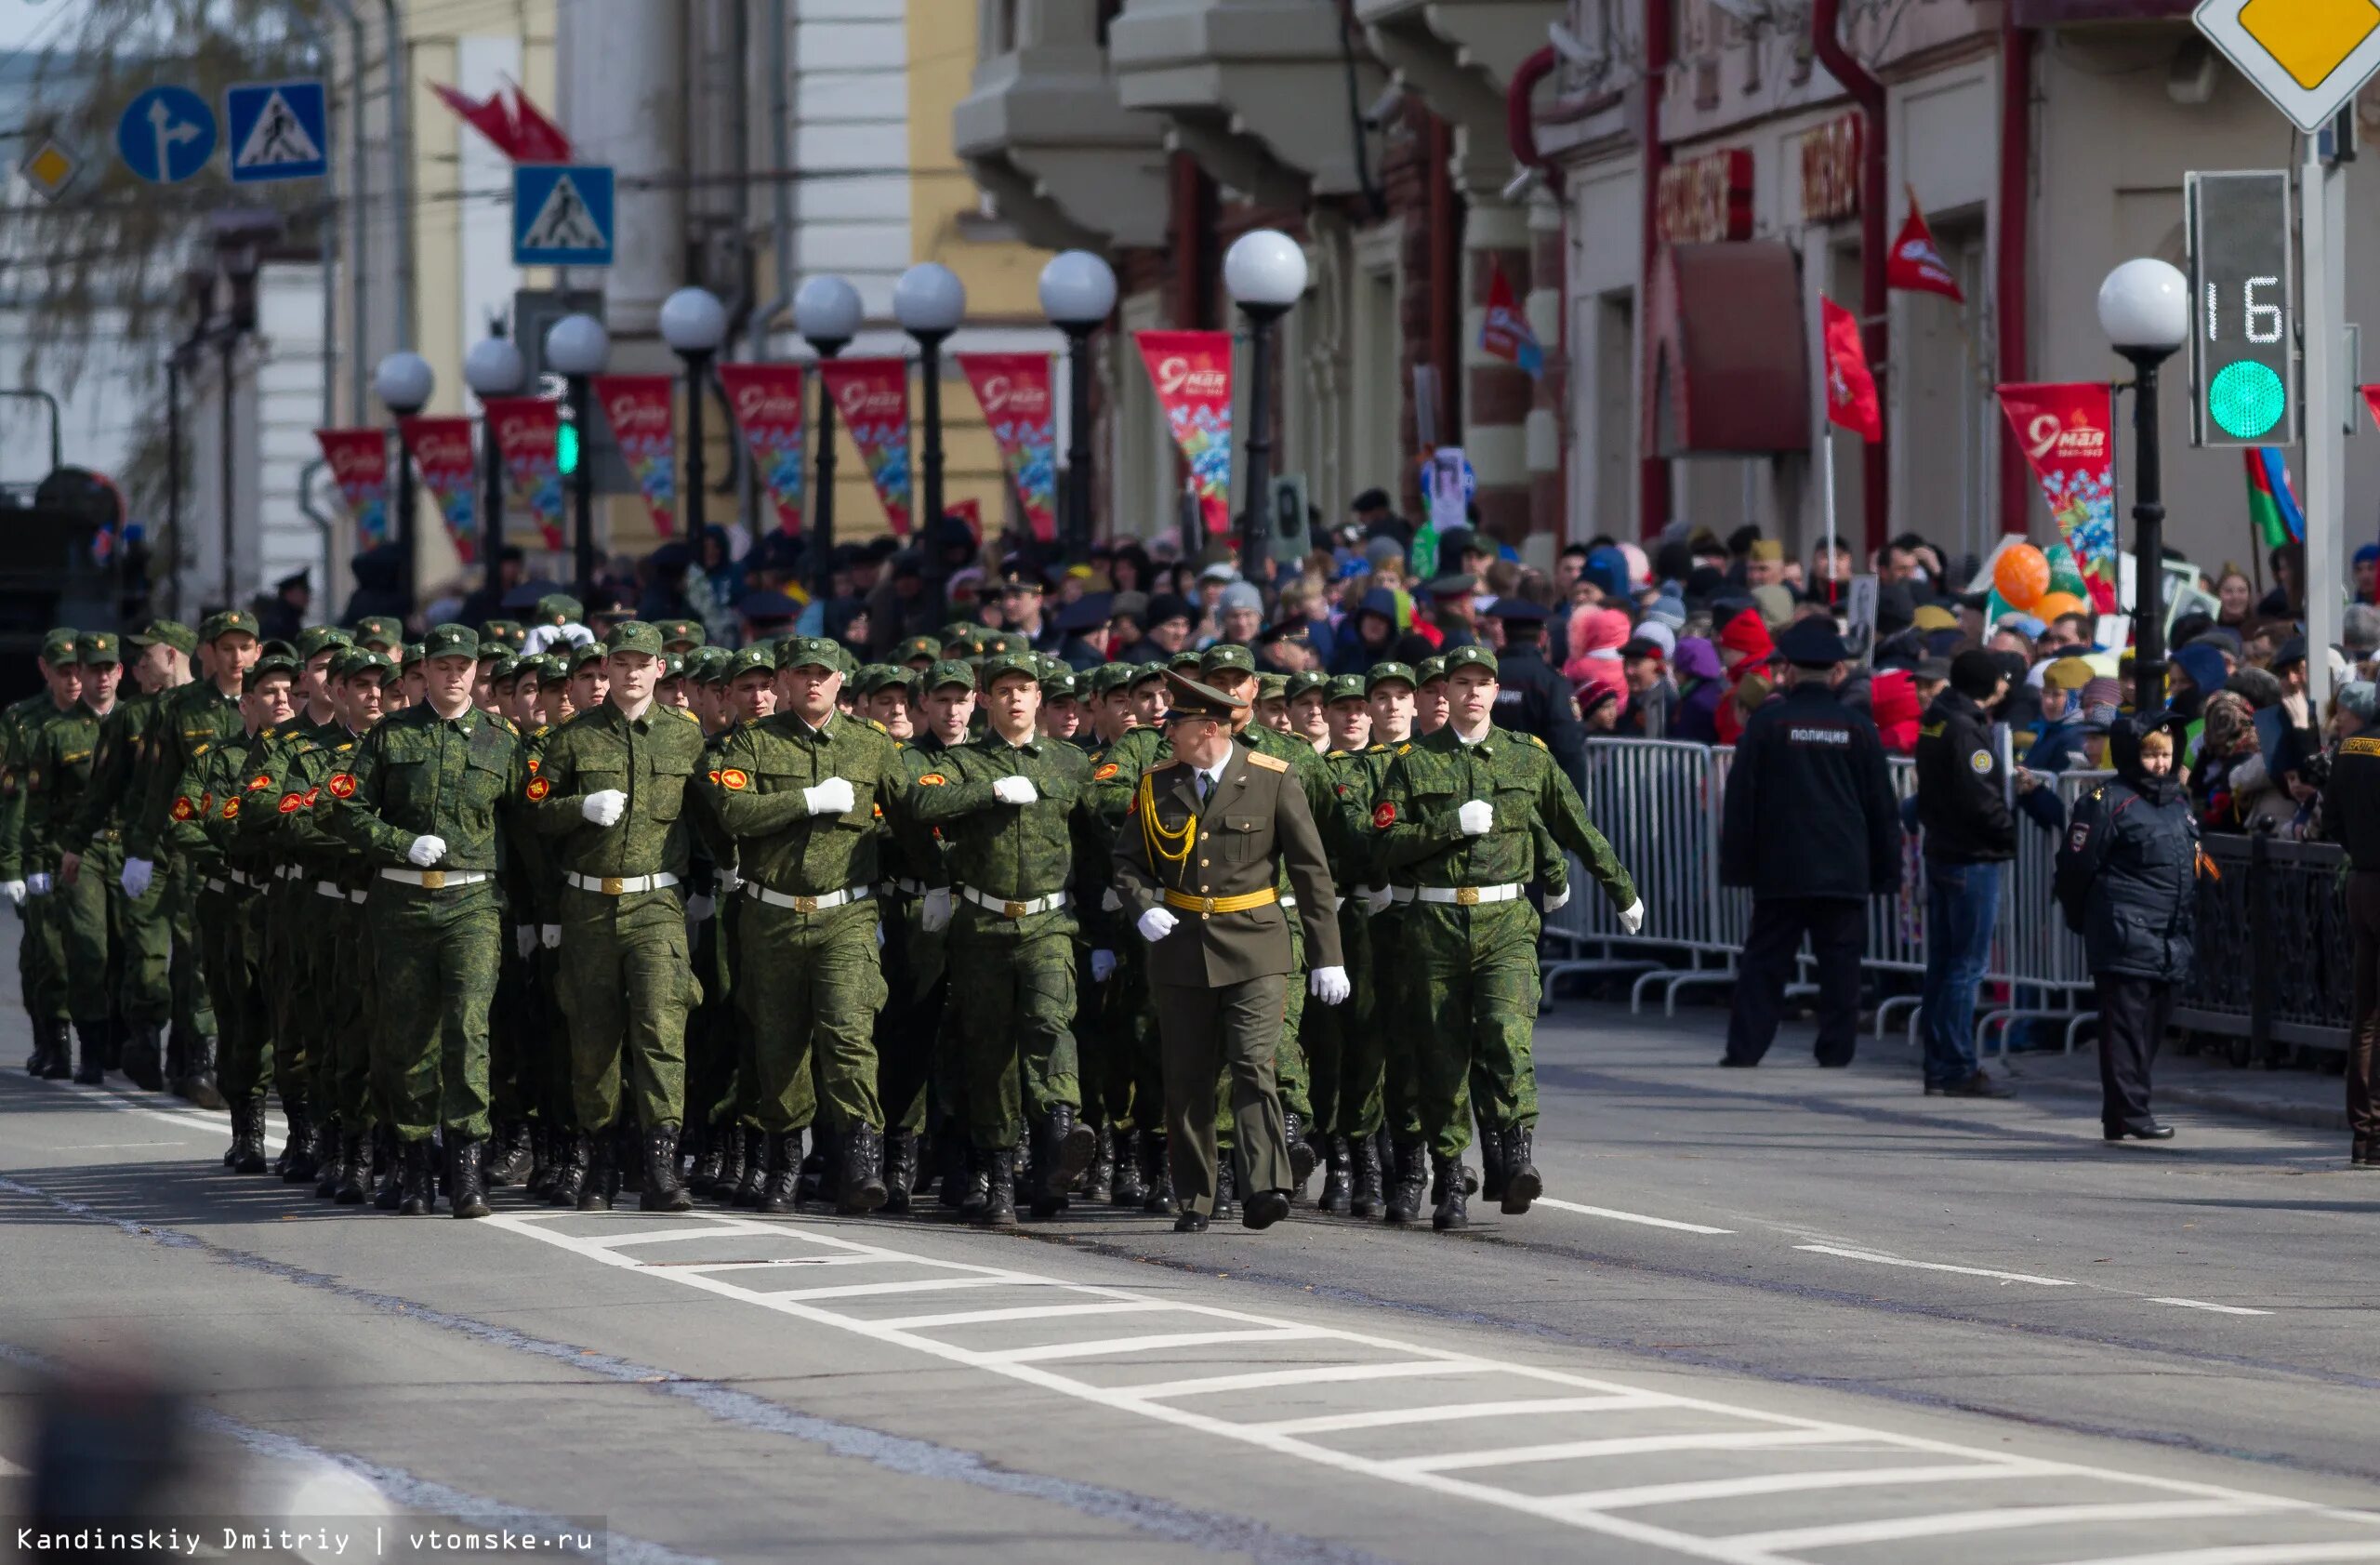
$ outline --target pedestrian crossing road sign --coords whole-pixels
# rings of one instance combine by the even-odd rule
[[[2302,131],[2311,136],[2325,127],[2380,68],[2380,5],[2373,0],[2203,0],[2192,16],[2198,28],[2229,61]]]
[[[236,85],[227,90],[225,118],[231,180],[237,184],[324,177],[328,171],[326,90],[319,79]]]
[[[614,258],[615,178],[610,166],[519,165],[514,167],[513,202],[513,261],[517,265],[610,266]]]
[[[54,139],[46,139],[19,166],[18,172],[35,191],[48,200],[55,201],[72,181],[79,168],[77,161]]]

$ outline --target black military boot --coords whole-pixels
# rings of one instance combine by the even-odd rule
[[[593,1159],[592,1139],[582,1133],[557,1131],[558,1162],[547,1197],[548,1204],[558,1208],[575,1209],[585,1191]]]
[[[402,1201],[403,1172],[402,1149],[392,1126],[383,1124],[377,1129],[375,1140],[375,1171],[378,1183],[372,1202],[375,1211],[394,1214]]]
[[[137,1086],[149,1091],[161,1091],[165,1085],[161,1028],[156,1023],[130,1024],[121,1055],[123,1073]]]
[[[837,1211],[845,1215],[864,1214],[885,1206],[889,1194],[885,1174],[885,1140],[882,1132],[864,1121],[853,1121],[841,1132]]]
[[[487,1142],[483,1138],[452,1135],[448,1155],[447,1196],[450,1212],[456,1219],[474,1219],[489,1215],[491,1209],[485,1198],[484,1164]]]
[[[691,1194],[706,1200],[714,1197],[725,1154],[726,1136],[707,1124],[695,1128],[694,1133],[699,1139],[699,1150],[694,1160],[686,1184]]]
[[[98,1085],[102,1084],[105,1068],[105,1048],[100,1028],[96,1025],[76,1024],[73,1029],[79,1045],[79,1062],[73,1077],[74,1083],[85,1085]],[[63,1030],[65,1024],[56,1024]]]
[[[1478,1133],[1476,1143],[1480,1152],[1482,1170],[1478,1191],[1484,1199],[1501,1200],[1505,1192],[1510,1172],[1504,1157],[1503,1132],[1498,1128],[1483,1128]]]
[[[937,1179],[937,1199],[940,1205],[950,1210],[961,1210],[970,1185],[972,1167],[971,1145],[963,1133],[954,1123],[945,1122],[935,1134],[934,1146]]]
[[[304,1183],[311,1181],[317,1173],[318,1160],[314,1138],[316,1126],[303,1096],[284,1101],[284,1113],[287,1128],[280,1167],[280,1176],[286,1183]]]
[[[1176,1207],[1170,1169],[1168,1137],[1165,1132],[1151,1130],[1141,1133],[1141,1160],[1145,1192],[1142,1204],[1142,1211],[1157,1215],[1175,1214]]]
[[[1306,1187],[1316,1163],[1315,1150],[1306,1137],[1306,1125],[1302,1116],[1294,1110],[1284,1110],[1284,1126],[1292,1176],[1291,1200],[1300,1201],[1303,1200]]]
[[[729,1199],[734,1206],[746,1209],[760,1209],[774,1170],[771,1164],[774,1136],[753,1128],[744,1131],[745,1164],[740,1180]],[[798,1162],[800,1141],[797,1134],[793,1144]]]
[[[213,1036],[201,1034],[191,1038],[185,1050],[184,1068],[177,1085],[178,1094],[196,1106],[210,1110],[220,1110],[227,1106],[216,1081],[217,1039]]]
[[[562,1138],[541,1121],[533,1125],[531,1134],[535,1163],[523,1185],[526,1193],[540,1200],[549,1196],[562,1156]]]
[[[1433,1228],[1441,1231],[1468,1227],[1467,1195],[1458,1159],[1434,1155],[1438,1187],[1444,1191],[1432,1214]]]
[[[801,1165],[803,1161],[803,1142],[800,1131],[769,1134],[761,1161],[764,1170],[763,1178],[755,1204],[761,1213],[769,1214],[787,1214],[796,1211],[800,1199]]]
[[[813,1121],[810,1150],[800,1160],[797,1189],[799,1201],[815,1201],[827,1193],[823,1189],[829,1169],[829,1145],[833,1133],[821,1121]]]
[[[234,1137],[231,1168],[236,1174],[260,1174],[267,1172],[268,1164],[263,1149],[264,1131],[264,1111],[262,1099],[253,1099],[233,1108]]]
[[[1506,1214],[1524,1214],[1543,1192],[1542,1179],[1533,1162],[1533,1126],[1514,1124],[1500,1132],[1505,1183],[1501,1197],[1501,1211]]]
[[[319,1199],[328,1200],[335,1196],[340,1180],[340,1151],[345,1141],[340,1123],[335,1115],[322,1126],[320,1134],[320,1154],[316,1169],[316,1179],[313,1193]]]
[[[1114,1172],[1110,1203],[1113,1207],[1128,1210],[1139,1209],[1145,1198],[1146,1187],[1142,1168],[1140,1146],[1144,1133],[1117,1128],[1111,1133]]]
[[[1237,1206],[1236,1156],[1232,1147],[1218,1147],[1215,1205],[1212,1216],[1220,1218],[1231,1215]]]
[[[1332,1135],[1329,1139],[1328,1169],[1318,1208],[1321,1212],[1344,1215],[1349,1210],[1351,1188],[1351,1152],[1347,1137]]]
[[[434,1207],[436,1173],[432,1142],[425,1138],[403,1143],[401,1150],[403,1167],[400,1201],[397,1210],[402,1216],[428,1215]]]
[[[1350,1216],[1369,1219],[1381,1215],[1384,1203],[1381,1163],[1377,1141],[1369,1135],[1353,1138],[1348,1147],[1350,1168],[1350,1188],[1346,1211]]]
[[[731,1201],[745,1172],[747,1133],[741,1125],[731,1120],[714,1124],[711,1128],[711,1138],[719,1152],[719,1163],[713,1176],[710,1192],[711,1199],[724,1202]]]
[[[962,1218],[971,1222],[979,1220],[988,1200],[991,1153],[971,1144],[966,1147],[966,1169],[961,1183],[958,1209]],[[1012,1183],[1013,1172],[1012,1154],[1010,1154]]]
[[[532,1127],[526,1120],[515,1119],[507,1121],[501,1128],[493,1157],[488,1160],[485,1174],[487,1185],[492,1188],[523,1184],[535,1166]]]
[[[910,1211],[919,1166],[919,1136],[914,1133],[895,1129],[885,1134],[883,1145],[883,1176],[886,1193],[881,1210],[891,1215],[906,1214]]]
[[[611,1128],[612,1147],[611,1172],[615,1184],[612,1193],[641,1194],[643,1181],[644,1153],[643,1137],[635,1121],[622,1117]]]
[[[985,1153],[985,1198],[983,1207],[971,1219],[979,1226],[998,1228],[1014,1228],[1019,1221],[1014,1200],[1014,1151],[1004,1147]]]
[[[1121,1134],[1103,1125],[1094,1129],[1096,1139],[1093,1157],[1087,1172],[1082,1194],[1087,1202],[1107,1203],[1111,1200],[1117,1168],[1115,1146]]]
[[[615,1124],[587,1136],[589,1153],[587,1176],[578,1196],[576,1210],[584,1212],[611,1211],[622,1188],[618,1157],[619,1140]]]
[[[643,1181],[639,1199],[639,1211],[656,1213],[676,1213],[692,1210],[694,1198],[680,1180],[678,1169],[679,1126],[665,1123],[645,1132]]]
[[[1417,1222],[1423,1208],[1424,1194],[1430,1179],[1426,1147],[1419,1140],[1408,1141],[1400,1139],[1395,1144],[1395,1180],[1385,1198],[1385,1217],[1388,1222],[1400,1225]]]
[[[340,1179],[331,1197],[337,1205],[362,1205],[367,1200],[367,1187],[370,1178],[370,1141],[362,1130],[350,1130],[343,1135],[338,1160]]]

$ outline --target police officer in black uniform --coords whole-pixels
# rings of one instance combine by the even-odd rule
[[[1923,830],[1926,887],[1926,969],[1923,987],[1924,1081],[1928,1095],[2007,1096],[1980,1067],[1972,1037],[1977,991],[1988,964],[2004,868],[2015,857],[2017,828],[2003,788],[2005,779],[1989,710],[2004,696],[2008,681],[1992,654],[1972,649],[1952,659],[1949,683],[1925,713],[1915,748],[1916,815]]]
[[[1499,689],[1492,720],[1496,725],[1540,738],[1576,788],[1585,788],[1585,731],[1571,685],[1546,659],[1544,641],[1548,609],[1531,600],[1497,598],[1485,616],[1502,624],[1502,644],[1499,653]]]
[[[2346,735],[2333,758],[2323,795],[2322,816],[2326,834],[2344,847],[2351,869],[2345,886],[2345,905],[2353,941],[2353,1011],[2346,1078],[2347,1109],[2352,1139],[2351,1163],[2358,1166],[2380,1167],[2380,708],[2373,684],[2357,682],[2339,690],[2340,727]]]
[[[1901,826],[1881,738],[1868,716],[1845,707],[1836,695],[1849,654],[1830,621],[1813,617],[1797,622],[1777,640],[1778,652],[1788,666],[1785,695],[1752,712],[1739,741],[1726,792],[1720,855],[1721,884],[1752,889],[1754,911],[1741,957],[1723,1066],[1757,1066],[1775,1036],[1786,984],[1805,933],[1816,955],[1818,989],[1818,1061],[1824,1067],[1848,1066],[1856,1045],[1866,899],[1897,889]]]

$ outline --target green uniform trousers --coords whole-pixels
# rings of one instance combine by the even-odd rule
[[[29,1015],[36,1022],[68,1020],[71,1015],[65,935],[67,915],[56,891],[38,896],[28,895],[20,909],[25,927],[20,948],[20,990]]]
[[[686,1124],[718,1124],[734,1121],[740,1030],[736,1025],[728,948],[733,898],[721,897],[712,917],[693,925],[689,950],[703,997],[687,1021]]]
[[[1367,934],[1376,957],[1373,966],[1373,1002],[1383,1051],[1382,1119],[1394,1139],[1419,1139],[1421,1134],[1421,1057],[1430,1022],[1408,943],[1409,908],[1394,905],[1371,918]]]
[[[1023,1134],[1025,1110],[1038,1116],[1060,1103],[1078,1109],[1080,1099],[1074,1033],[1076,922],[1064,908],[1014,920],[961,900],[948,932],[949,1012],[959,1030],[964,1119],[972,1145],[987,1151],[1014,1147]]]
[[[624,1077],[640,1124],[648,1129],[683,1123],[685,1095],[685,1025],[701,993],[691,965],[682,895],[673,887],[612,896],[566,885],[561,894],[562,927],[560,996],[570,1025],[572,1094],[579,1129],[592,1134],[609,1128],[619,1116]]]
[[[919,1134],[928,1127],[928,1085],[932,1073],[935,1040],[946,989],[945,932],[924,931],[922,896],[897,890],[888,897],[883,924],[887,941],[882,955],[888,998],[876,1027],[879,1096],[886,1118],[885,1130]]]
[[[121,889],[122,850],[116,843],[100,843],[84,856],[73,886],[58,882],[50,898],[63,915],[61,933],[65,954],[70,1014],[77,1025],[95,1025],[119,1015],[124,968],[123,957],[128,935],[125,920],[129,901]]]
[[[1491,1128],[1535,1123],[1538,1108],[1531,1041],[1539,992],[1539,916],[1526,900],[1474,908],[1417,904],[1406,909],[1403,962],[1411,973],[1410,997],[1418,1002],[1423,1027],[1417,1056],[1421,1127],[1435,1154],[1459,1157],[1471,1142],[1470,1098],[1476,1092],[1480,1123]]]
[[[377,961],[382,1024],[375,1072],[383,1107],[401,1141],[426,1140],[441,1124],[468,1138],[489,1135],[488,1020],[496,988],[497,943],[504,926],[499,896],[493,880],[433,890],[376,877],[366,902],[367,923]]]
[[[759,1128],[776,1134],[805,1129],[820,1115],[822,1092],[834,1122],[882,1126],[873,1027],[887,993],[877,946],[878,906],[872,898],[812,914],[773,906],[739,892],[741,963],[736,979],[753,1037]]]
[[[1157,1132],[1164,1130],[1164,1091],[1161,1053],[1154,998],[1151,994],[1142,941],[1134,935],[1117,952],[1117,965],[1102,996],[1103,1011],[1117,1068],[1130,1079],[1130,1128]]]
[[[1212,1216],[1217,1194],[1216,1095],[1218,1078],[1227,1081],[1238,1190],[1243,1200],[1250,1192],[1289,1189],[1293,1183],[1276,1077],[1278,1042],[1287,999],[1287,977],[1270,975],[1214,988],[1158,985],[1155,987],[1162,1041],[1169,1162],[1174,1192],[1183,1211]]]
[[[167,882],[165,911],[170,929],[168,965],[174,1028],[185,1044],[196,1038],[216,1038],[218,1027],[205,974],[205,949],[198,934],[199,876],[188,864],[178,863],[157,865],[151,895],[157,895],[155,885]]]
[[[264,984],[275,1042],[272,1081],[284,1106],[302,1103],[312,1086],[311,1056],[319,1033],[312,977],[311,908],[318,900],[311,879],[277,872],[259,897],[264,941]]]
[[[164,1026],[178,1018],[177,997],[181,990],[174,966],[176,935],[175,916],[186,891],[186,877],[169,864],[156,864],[149,890],[139,898],[123,898],[119,925],[121,931],[119,1006],[125,1020],[134,1025]],[[118,847],[115,866],[105,872],[120,897],[121,851]],[[86,855],[81,873],[86,878],[96,872],[96,855]]]
[[[317,1008],[323,1031],[313,1051],[315,1107],[337,1116],[344,1132],[362,1132],[378,1121],[371,1083],[372,1031],[380,1020],[374,995],[377,979],[364,908],[345,892],[332,898],[313,887],[309,917],[315,934],[313,980],[318,987]]]
[[[202,891],[198,900],[196,926],[205,948],[205,973],[219,1029],[218,1088],[232,1107],[262,1100],[273,1062],[270,1014],[262,989],[262,940],[253,892],[239,889],[228,892]]]
[[[1354,1137],[1369,1136],[1381,1128],[1384,1048],[1373,986],[1373,970],[1367,917],[1355,898],[1348,897],[1338,913],[1342,956],[1350,982],[1350,998],[1339,1006],[1307,1005],[1302,1035],[1309,1066],[1316,1126],[1329,1133]]]

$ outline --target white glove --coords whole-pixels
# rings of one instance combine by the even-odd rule
[[[852,810],[855,803],[854,792],[849,780],[832,776],[828,781],[802,789],[805,804],[810,814],[814,816],[841,815]]]
[[[407,859],[414,867],[426,869],[435,865],[446,853],[447,845],[443,840],[433,835],[423,835],[416,838],[407,850]]]
[[[1327,1006],[1335,1006],[1345,1001],[1351,994],[1351,982],[1344,967],[1334,965],[1314,969],[1309,975],[1309,992]]]
[[[1487,834],[1493,829],[1494,816],[1492,804],[1485,801],[1474,800],[1461,804],[1458,812],[1458,825],[1464,836],[1479,836]]]
[[[126,895],[137,899],[146,895],[153,878],[154,867],[152,860],[139,858],[127,858],[124,864],[120,878],[120,885]]]
[[[1124,904],[1119,893],[1114,886],[1110,886],[1102,894],[1101,909],[1108,912],[1120,911]]]
[[[1093,982],[1103,984],[1109,980],[1117,966],[1117,955],[1113,950],[1094,949],[1091,954],[1091,970]]]
[[[999,802],[1015,805],[1026,805],[1035,802],[1040,797],[1030,779],[1023,776],[1005,776],[995,780],[993,787],[994,796]]]
[[[1645,908],[1640,897],[1619,914],[1619,921],[1624,932],[1633,935],[1641,929],[1645,917]]]
[[[27,876],[24,883],[28,896],[37,896],[46,895],[51,892],[53,883],[51,876],[46,873],[35,872]]]
[[[523,959],[529,958],[536,948],[538,937],[537,926],[531,924],[515,925],[515,940],[517,954]]]
[[[1556,911],[1567,906],[1571,898],[1571,892],[1567,885],[1560,892],[1547,895],[1544,902],[1544,911],[1548,913]]]
[[[1162,907],[1156,907],[1144,913],[1136,923],[1136,929],[1144,940],[1153,943],[1162,940],[1175,929],[1178,921],[1170,910]]]
[[[686,913],[689,919],[697,922],[707,921],[714,915],[716,908],[714,898],[709,895],[697,894],[690,896],[686,904]]]
[[[0,883],[0,894],[5,894],[15,907],[21,908],[28,892],[27,882],[22,880],[11,880]]]
[[[560,925],[546,924],[539,927],[539,942],[545,949],[557,949],[561,942],[562,930]]]
[[[581,811],[584,819],[602,828],[609,828],[616,824],[626,812],[627,795],[619,789],[603,789],[587,795],[582,799]]]
[[[927,890],[921,901],[921,928],[926,933],[938,933],[945,929],[951,922],[954,906],[953,891],[947,887]]]
[[[1357,897],[1367,916],[1374,916],[1389,908],[1393,902],[1392,890],[1387,886],[1357,888]]]
[[[719,897],[722,899],[735,894],[744,882],[742,877],[734,871],[722,866],[718,868],[715,872]]]

